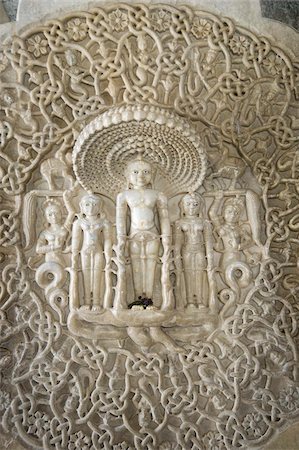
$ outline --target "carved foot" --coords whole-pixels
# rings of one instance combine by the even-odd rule
[[[147,309],[145,310],[158,311],[158,308],[156,306],[152,305],[151,305],[145,308]]]
[[[131,308],[132,311],[143,311],[144,309],[145,308],[141,305],[133,305]]]
[[[192,303],[193,304],[188,304],[186,308],[189,310],[193,310],[197,309],[197,306],[196,305]]]
[[[89,305],[82,305],[80,308],[80,310],[82,310],[86,311],[90,310],[91,306]]]
[[[92,306],[91,310],[94,312],[102,312],[103,310],[103,308],[99,305],[96,305]]]

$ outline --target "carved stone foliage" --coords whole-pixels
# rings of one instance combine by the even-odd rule
[[[215,449],[260,447],[285,423],[299,416],[298,358],[298,254],[299,244],[298,71],[286,52],[266,39],[235,25],[232,21],[186,7],[131,5],[122,4],[75,13],[36,26],[6,40],[0,53],[0,168],[1,200],[0,221],[1,271],[0,294],[0,407],[3,431],[22,440],[28,447],[54,449]]]

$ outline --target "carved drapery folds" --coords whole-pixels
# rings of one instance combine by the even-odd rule
[[[278,427],[297,416],[299,406],[298,367],[298,309],[295,302],[298,290],[298,106],[297,102],[298,76],[295,65],[286,53],[266,39],[236,26],[232,21],[186,7],[121,5],[72,14],[37,26],[7,40],[0,54],[1,99],[0,144],[1,201],[0,222],[1,269],[0,364],[0,407],[4,432],[12,432],[32,447],[60,449],[139,448],[245,448],[252,445],[262,446]]]

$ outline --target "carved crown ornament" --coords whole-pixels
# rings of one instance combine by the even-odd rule
[[[1,270],[0,293],[0,408],[4,447],[19,439],[27,448],[62,449],[208,449],[262,448],[277,430],[299,417],[298,357],[298,168],[298,70],[286,52],[267,39],[235,25],[231,20],[183,6],[118,4],[77,12],[37,25],[5,40],[0,55],[0,181],[1,187],[0,234]]]

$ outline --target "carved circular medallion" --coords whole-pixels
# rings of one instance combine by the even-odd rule
[[[145,105],[130,105],[122,107],[113,108],[93,120],[80,134],[74,148],[73,160],[76,177],[86,190],[102,193],[113,197],[126,186],[126,180],[124,176],[125,168],[129,161],[140,156],[152,163],[156,170],[154,185],[156,189],[161,189],[170,197],[178,193],[195,190],[202,184],[206,171],[206,156],[200,139],[188,121],[175,114],[163,109]]]

